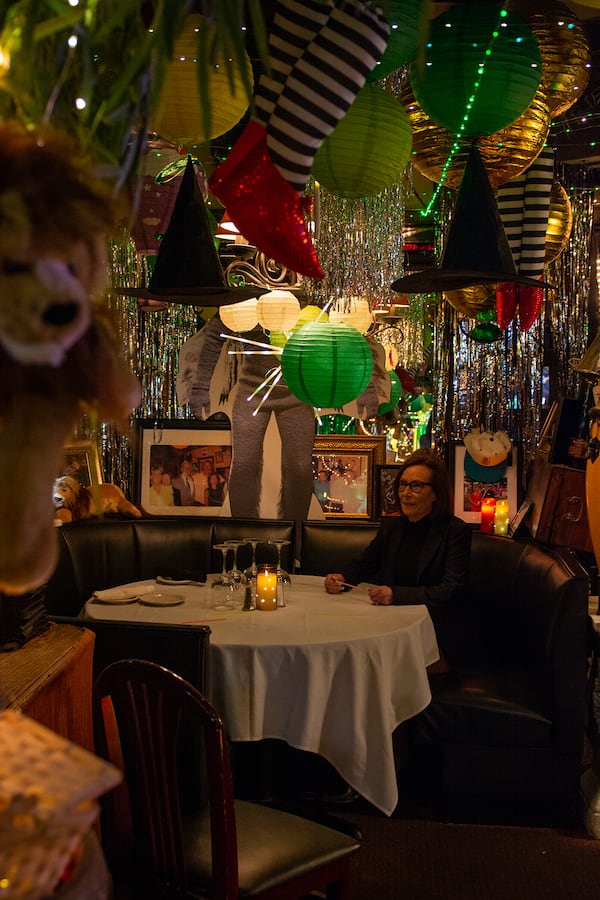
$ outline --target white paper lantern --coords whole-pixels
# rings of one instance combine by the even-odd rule
[[[221,320],[225,326],[233,331],[239,332],[252,330],[258,323],[257,298],[250,298],[250,299],[224,306],[219,307],[219,315]]]
[[[265,330],[283,332],[289,331],[297,322],[300,312],[300,305],[296,296],[291,291],[275,290],[260,296],[257,303],[257,311],[258,321]]]
[[[371,309],[367,300],[359,297],[352,297],[347,301],[342,300],[337,307],[331,309],[329,313],[329,319],[332,323],[337,322],[343,322],[354,327],[361,333],[365,334],[369,329],[373,321],[373,314]]]

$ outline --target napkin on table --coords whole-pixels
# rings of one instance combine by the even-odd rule
[[[102,600],[123,600],[130,599],[154,592],[154,586],[151,584],[137,582],[113,588],[95,591],[92,597]]]

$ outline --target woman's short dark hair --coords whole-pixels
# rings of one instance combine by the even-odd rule
[[[433,451],[429,449],[423,448],[416,451],[403,462],[395,478],[394,487],[395,497],[398,493],[398,485],[406,469],[410,467],[419,465],[427,467],[431,473],[432,484],[436,497],[432,512],[432,518],[445,518],[453,514],[453,494],[447,469],[442,459]]]

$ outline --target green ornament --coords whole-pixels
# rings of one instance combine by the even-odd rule
[[[494,323],[484,323],[477,326],[470,331],[468,335],[468,339],[481,343],[491,343],[499,340],[502,335],[502,330]]]

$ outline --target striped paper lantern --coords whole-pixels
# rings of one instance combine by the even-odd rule
[[[397,405],[402,395],[402,386],[399,378],[395,371],[392,370],[387,372],[391,383],[391,387],[390,398],[388,402],[380,404],[378,411],[378,415],[383,415],[393,410]]]
[[[386,48],[382,56],[368,77],[369,82],[379,80],[400,68],[404,64],[413,60],[417,54],[421,24],[426,11],[427,6],[424,0],[391,0],[389,12],[385,12],[390,28],[390,34]]]
[[[542,58],[536,39],[531,30],[519,17],[494,5],[470,3],[453,7],[433,20],[424,52],[424,59],[411,63],[410,80],[416,99],[433,121],[456,134],[475,136],[492,134],[515,121],[530,105],[539,86],[542,74]]]
[[[283,376],[290,391],[302,401],[317,408],[337,409],[357,398],[366,388],[372,375],[373,359],[368,342],[356,329],[343,323],[334,324],[317,322],[311,322],[301,327],[290,336],[283,351],[281,362]]]
[[[399,180],[409,159],[412,142],[410,125],[403,107],[392,95],[376,84],[366,84],[358,94],[354,102],[331,134],[324,140],[315,157],[312,169],[313,176],[325,189],[335,196],[353,199],[378,195]]]

